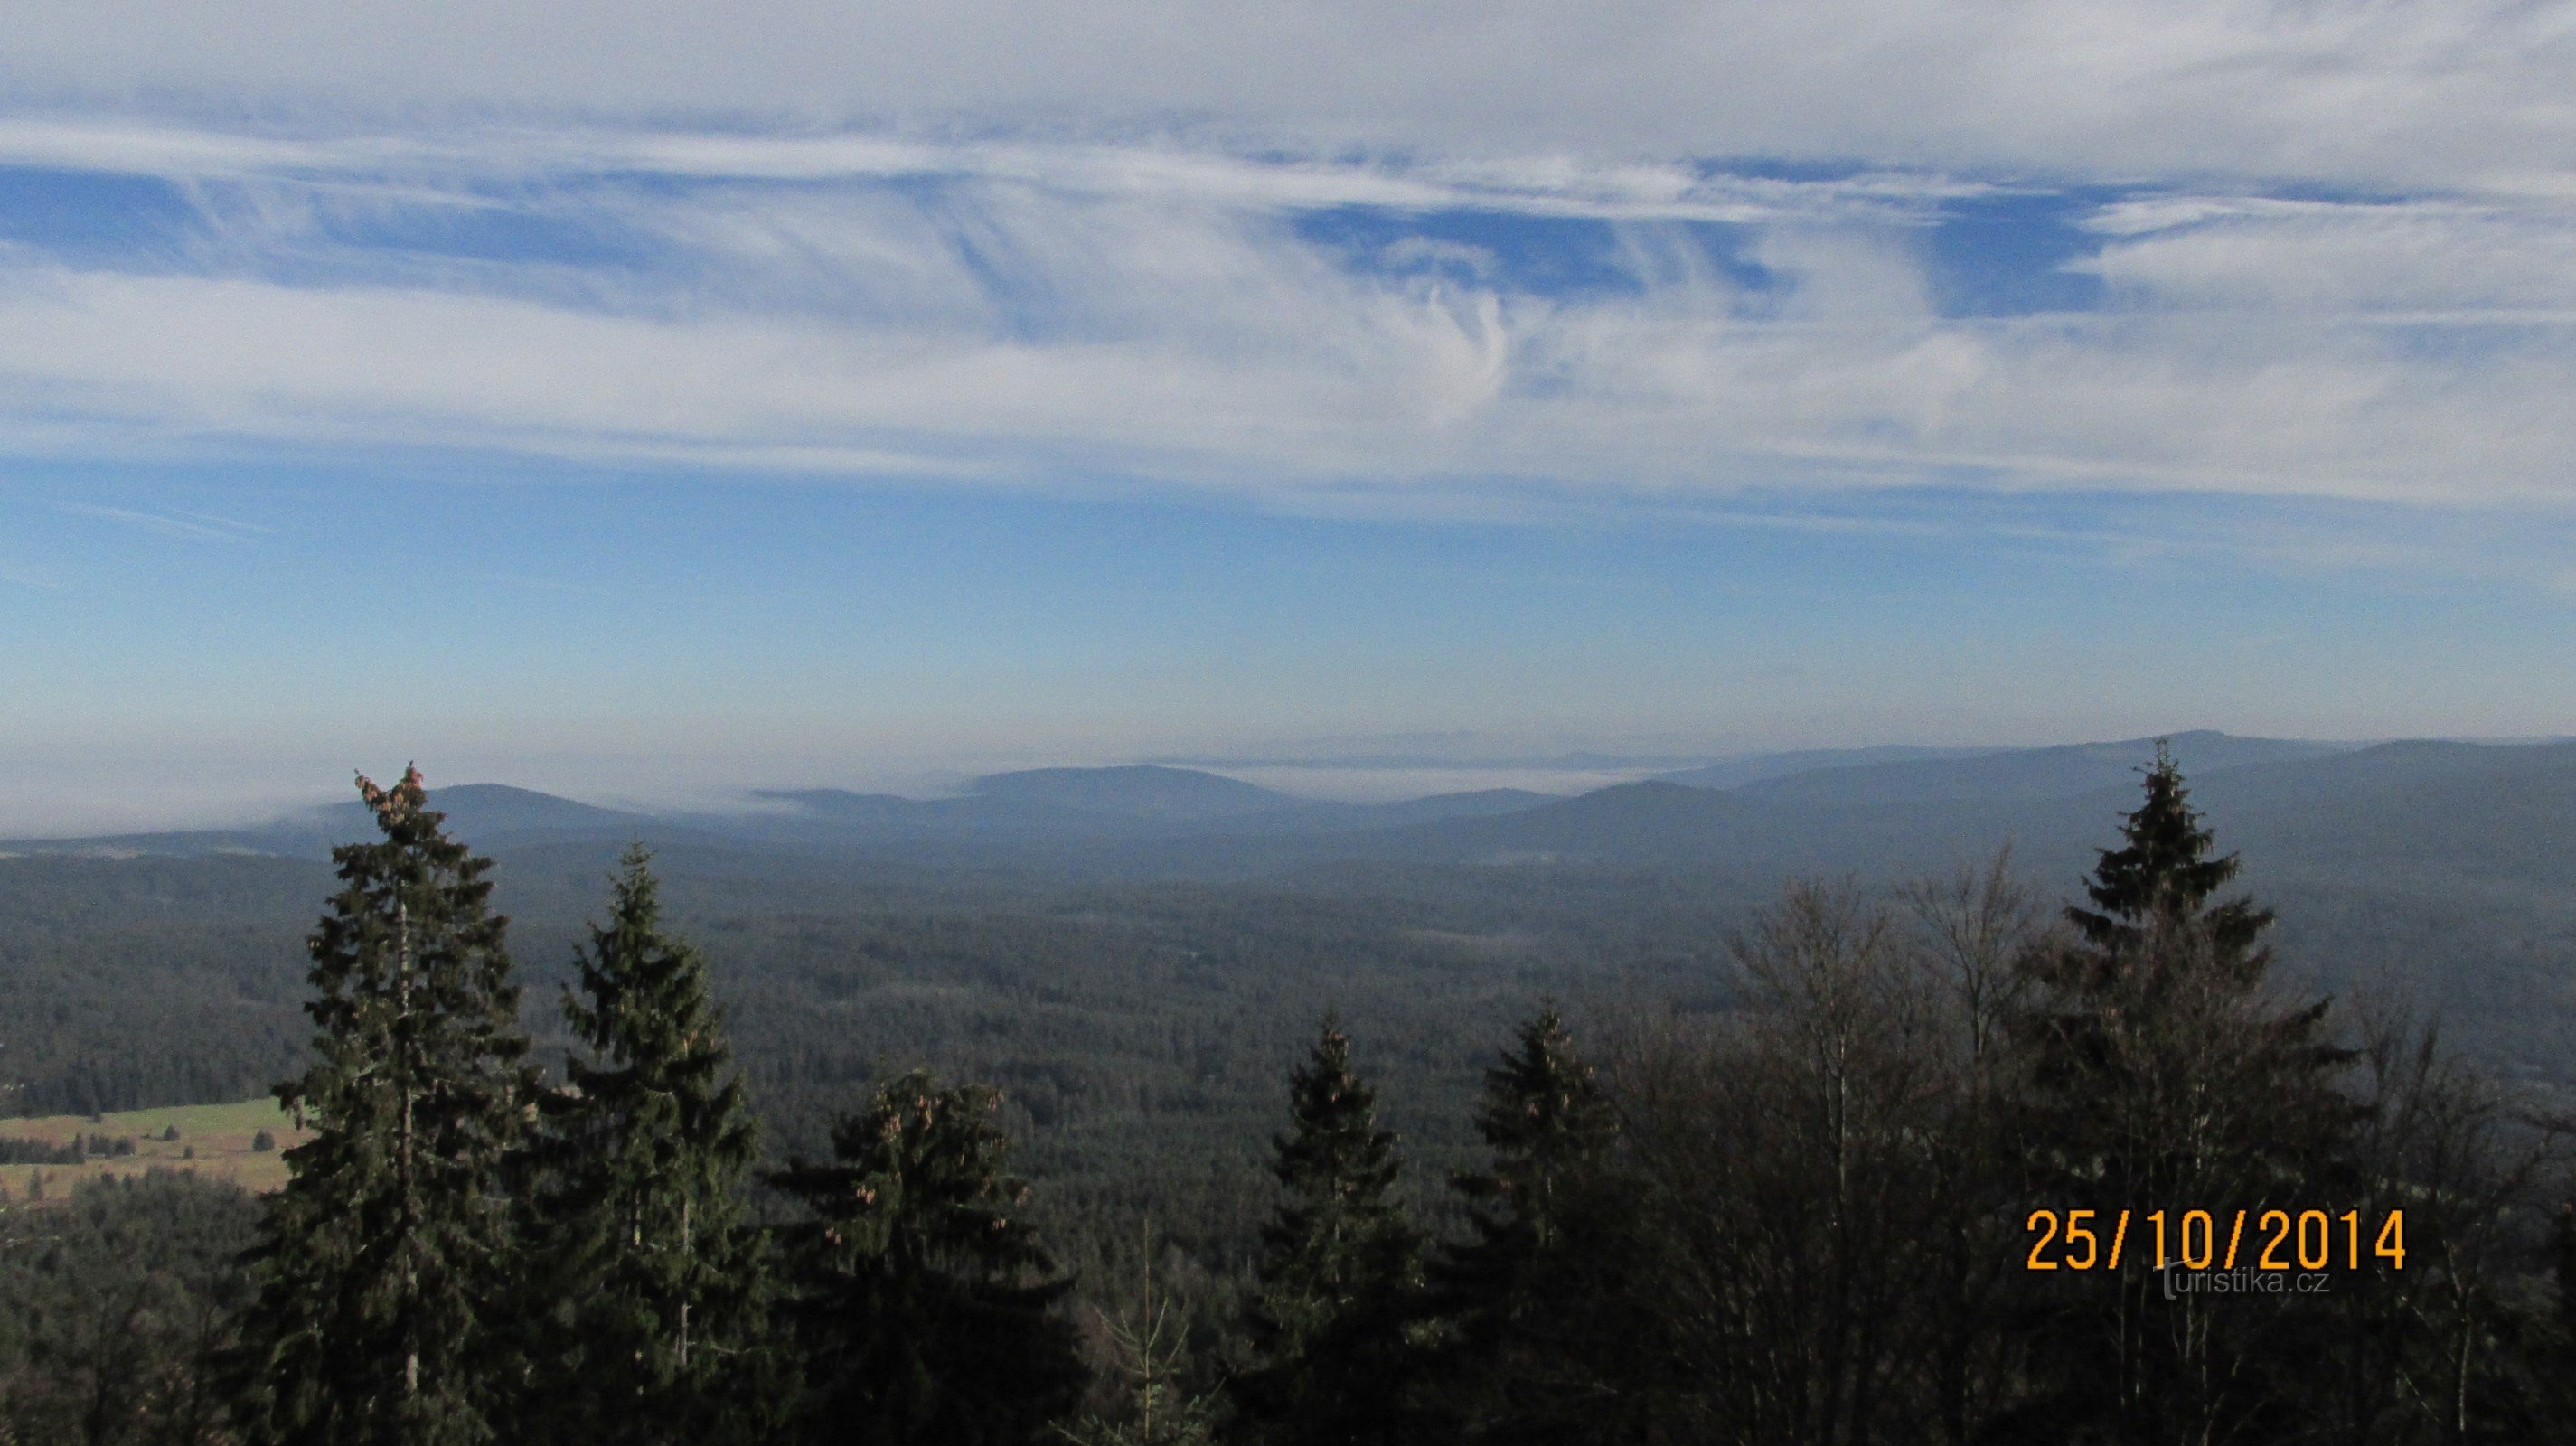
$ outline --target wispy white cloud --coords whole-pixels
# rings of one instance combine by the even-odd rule
[[[166,537],[239,542],[275,531],[271,528],[198,512],[178,510],[157,512],[78,502],[54,502],[53,507],[60,512],[99,519]]]
[[[2171,196],[2125,201],[2103,208],[2089,224],[2114,239],[2086,268],[2155,305],[2237,308],[2252,313],[2328,310],[2430,324],[2447,318],[2463,324],[2527,321],[2562,325],[2576,313],[2576,209],[2567,206],[2475,204],[2451,200],[2339,203],[2252,197]]]
[[[2563,417],[2576,361],[2576,4],[2054,0],[2014,6],[1641,4],[1619,15],[1556,3],[1260,6],[1218,16],[1127,0],[1066,13],[997,0],[875,7],[864,26],[811,0],[755,0],[721,17],[608,0],[409,9],[253,0],[216,18],[93,6],[79,20],[0,0],[15,57],[0,64],[0,163],[169,179],[193,220],[149,256],[0,251],[0,445],[27,452],[179,452],[210,445],[457,447],[586,459],[1050,486],[1124,480],[1259,493],[1278,505],[1452,507],[1520,484],[1604,495],[1892,484],[2258,492],[2468,504],[2576,502],[2576,422]],[[1953,205],[2010,203],[2009,177],[2089,180],[2123,195],[2079,218],[2106,300],[2091,312],[1992,317],[1945,312],[1928,236]],[[1599,232],[1598,287],[1538,285],[1491,250],[1404,226],[1462,212],[1582,220]],[[268,99],[293,123],[227,132],[100,100],[100,96]],[[1336,249],[1312,225],[1351,209],[1392,220],[1393,243]],[[480,247],[442,239],[483,222],[542,236]],[[1725,167],[1692,156],[1833,158],[1833,166]]]
[[[1014,0],[890,0],[858,9],[817,0],[746,0],[720,8],[634,0],[567,0],[539,8],[481,0],[425,7],[378,0],[249,0],[213,9],[106,0],[75,8],[11,0],[0,11],[10,41],[0,80],[15,96],[68,108],[147,95],[237,115],[723,117],[758,128],[870,126],[1112,135],[1172,129],[1300,151],[1350,144],[1420,154],[1568,153],[1597,158],[1735,154],[2090,175],[2231,175],[2561,194],[2576,168],[2576,116],[2564,102],[2576,56],[2576,11],[2562,0],[2170,0],[2036,0],[2006,5],[1924,5],[1911,0],[1645,0],[1609,7],[1570,0],[1417,0],[1401,6],[1313,0],[1215,6],[1117,0],[1066,8]],[[882,147],[824,141],[785,167],[886,165]],[[719,140],[673,148],[662,164],[743,165]]]
[[[271,535],[277,530],[273,527],[224,517],[214,514],[184,509],[171,509],[169,515],[177,519],[191,521],[236,535]]]
[[[1162,200],[1283,211],[1366,206],[1413,212],[1463,208],[1542,216],[1759,224],[1789,219],[1892,219],[1919,214],[1931,201],[1990,192],[1991,183],[1894,168],[1805,180],[1747,175],[1682,161],[1606,161],[1550,152],[1474,157],[1297,153],[1256,155],[1167,137],[1118,143],[1028,140],[923,140],[874,133],[722,134],[565,126],[538,128],[446,126],[415,132],[329,136],[257,135],[132,122],[0,117],[0,163],[200,182],[282,182],[475,205],[476,198],[440,188],[463,176],[503,180],[609,175],[707,181],[794,183],[940,180],[1016,184],[1087,197]]]
[[[2576,0],[0,0],[0,161],[99,224],[49,241],[28,207],[0,245],[0,452],[79,461],[399,454],[405,473],[452,472],[496,455],[989,488],[1203,488],[1310,515],[1556,520],[1598,507],[1738,520],[1747,527],[1906,534],[1923,556],[1997,550],[2136,567],[2161,587],[2175,557],[2274,572],[2437,567],[2524,593],[2567,587],[2562,543],[2576,501]],[[1999,726],[2022,676],[1972,622],[1940,677],[1821,663],[1806,683],[1769,672],[1741,698],[1577,686],[1498,642],[1485,712],[1554,707],[1584,727],[2062,736],[2048,709],[2169,711],[2169,674],[2120,638],[2050,674],[2076,681]],[[739,779],[746,746],[808,780],[854,757],[1026,762],[1215,746],[1249,726],[1226,708],[1113,679],[1089,696],[992,685],[1009,706],[851,704],[745,723],[737,708],[635,743],[632,758],[486,772],[569,787],[627,781],[636,756]],[[77,689],[0,701],[39,806],[92,807],[135,779],[166,777],[172,744],[275,758],[283,688],[234,697],[234,731],[210,743],[213,685],[183,708],[85,702]],[[2383,693],[2389,644],[2346,640],[2354,677],[2307,658],[2265,659],[2236,718],[2344,716]],[[2446,672],[2435,636],[2408,683],[2427,700],[2404,727],[2564,710],[2542,667]],[[53,521],[212,542],[261,540],[249,502],[146,507],[127,491]],[[433,724],[347,708],[353,730],[308,722],[277,779],[339,776],[351,755],[413,757]],[[1448,726],[1438,688],[1409,687],[1389,718],[1330,713],[1329,686],[1260,698],[1261,727]],[[657,703],[579,722],[453,724],[522,762],[530,738],[599,751]],[[1960,300],[1963,265],[2063,267],[2063,288],[1989,306]],[[1962,259],[1958,218],[2041,244]],[[0,584],[45,588],[65,578],[27,561]]]
[[[618,237],[634,259],[597,263],[539,254],[459,257],[346,239],[352,219],[420,222],[417,204],[305,188],[272,174],[209,207],[185,265],[77,263],[24,252],[0,261],[0,439],[22,448],[184,447],[197,436],[332,446],[452,446],[740,468],[1014,481],[1116,477],[1274,494],[1338,485],[1405,491],[1524,480],[1611,492],[1896,483],[2272,492],[2462,503],[2576,501],[2576,427],[2562,401],[2576,381],[2576,214],[2534,204],[2334,204],[2200,196],[2121,202],[2093,216],[2114,301],[2104,311],[2001,318],[1946,316],[1934,305],[1918,224],[1782,205],[1724,266],[1700,237],[1661,221],[1605,221],[1614,288],[1534,289],[1489,266],[1371,264],[1314,241],[1274,202],[1234,188],[1114,191],[983,176],[937,188],[737,184],[672,193],[568,183],[495,200],[487,178],[452,178],[434,194]],[[2411,329],[2474,323],[2496,333],[2429,347]]]

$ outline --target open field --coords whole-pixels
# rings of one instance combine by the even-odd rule
[[[39,1140],[62,1147],[90,1137],[133,1141],[133,1153],[90,1157],[77,1164],[0,1164],[0,1187],[9,1203],[28,1203],[34,1176],[42,1173],[46,1202],[65,1200],[78,1180],[140,1174],[155,1169],[179,1170],[232,1181],[258,1194],[280,1188],[288,1176],[281,1152],[306,1138],[274,1100],[262,1098],[234,1103],[141,1110],[97,1117],[70,1115],[0,1120],[0,1139]],[[276,1149],[254,1151],[255,1136],[264,1129],[274,1137]]]

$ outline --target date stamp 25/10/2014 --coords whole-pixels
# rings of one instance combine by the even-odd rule
[[[2248,1272],[2255,1276],[2405,1268],[2404,1210],[2393,1208],[2373,1220],[2357,1209],[2337,1213],[2322,1209],[2153,1210],[2042,1209],[2031,1211],[2025,1228],[2032,1239],[2024,1264],[2030,1272],[2120,1270],[2125,1262],[2165,1270]]]

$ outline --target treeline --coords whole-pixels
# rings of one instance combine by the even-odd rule
[[[1477,1124],[1493,1163],[1452,1180],[1469,1216],[1463,1238],[1435,1240],[1393,1204],[1394,1149],[1330,1024],[1293,1091],[1295,1127],[1279,1141],[1280,1214],[1264,1237],[1260,1295],[1226,1382],[1232,1431],[1257,1442],[1914,1443],[2523,1442],[2576,1440],[2576,1241],[2554,1119],[2447,1060],[2433,1031],[2395,1018],[2339,1020],[2323,1000],[2283,1000],[2269,984],[2268,911],[2221,893],[2233,876],[2165,758],[2078,906],[2054,918],[1997,863],[1879,900],[1848,886],[1794,885],[1735,948],[1753,997],[1727,1014],[1632,1018],[1587,1068],[1552,1010],[1528,1024],[1488,1080]]]
[[[1258,1218],[1252,1187],[1281,1077],[1325,998],[1368,1023],[1360,1047],[1416,1157],[1463,1164],[1482,1042],[1500,1037],[1542,992],[1587,999],[1610,987],[1709,1002],[1730,926],[1766,893],[1757,886],[1556,869],[1327,871],[1258,881],[1121,883],[960,873],[936,889],[873,859],[805,860],[669,842],[655,856],[668,910],[705,949],[769,1148],[826,1149],[832,1119],[870,1084],[920,1063],[998,1087],[1020,1163],[1058,1205],[1081,1198],[1117,1239],[1133,1241],[1135,1213],[1212,1179],[1218,1161],[1236,1178],[1189,1219],[1159,1213],[1176,1238],[1248,1240]],[[21,859],[0,859],[0,1081],[0,1113],[77,1114],[246,1099],[304,1066],[305,937],[331,884],[327,863],[260,858]],[[538,1053],[556,1069],[569,1042],[554,997],[619,850],[586,840],[503,851],[494,871]],[[232,879],[223,889],[192,886],[199,871]]]
[[[133,1136],[114,1136],[92,1133],[60,1143],[44,1139],[17,1137],[0,1137],[0,1164],[77,1165],[91,1159],[131,1157],[137,1153],[138,1145]]]
[[[445,837],[417,776],[366,793],[384,837],[337,852],[341,890],[313,939],[311,1065],[279,1094],[313,1129],[235,1273],[154,1286],[191,1307],[101,1314],[86,1367],[34,1370],[0,1332],[8,1420],[21,1441],[469,1442],[1308,1443],[2398,1443],[2569,1440],[2576,1417],[2576,1248],[2553,1118],[2448,1059],[2431,1028],[2282,997],[2270,977],[2269,914],[2244,898],[2165,760],[2076,908],[2057,918],[1996,864],[1884,898],[1832,883],[1794,885],[1735,943],[1739,991],[1725,1010],[1636,1009],[1603,1018],[1586,1059],[1557,1009],[1540,1007],[1485,1075],[1475,1165],[1421,1191],[1336,1018],[1328,1017],[1290,1085],[1246,1288],[1225,1289],[1222,1265],[1139,1241],[1132,1280],[1094,1282],[1086,1311],[1012,1162],[996,1092],[917,1071],[882,1081],[818,1151],[766,1170],[702,956],[667,930],[647,860],[631,855],[561,1002],[579,1052],[559,1083],[534,1067],[487,864]]]

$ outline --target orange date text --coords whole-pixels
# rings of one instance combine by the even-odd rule
[[[2403,1270],[2406,1256],[2403,1210],[2393,1209],[2372,1220],[2359,1210],[2281,1209],[2115,1211],[2071,1208],[2033,1210],[2025,1226],[2031,1241],[2024,1265],[2029,1272],[2118,1270],[2126,1263],[2158,1269],[2235,1270],[2241,1266],[2263,1272],[2383,1269]]]

